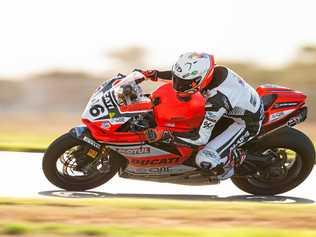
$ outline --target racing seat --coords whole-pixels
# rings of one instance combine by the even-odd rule
[[[261,97],[261,98],[263,102],[264,108],[264,110],[266,110],[274,103],[277,98],[277,94],[268,94]]]

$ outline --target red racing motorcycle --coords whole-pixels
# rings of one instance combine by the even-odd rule
[[[151,94],[144,94],[144,75],[139,72],[134,72],[126,76],[120,75],[105,82],[92,95],[82,115],[82,121],[84,125],[73,128],[67,133],[56,139],[48,148],[44,156],[42,166],[45,175],[50,182],[62,189],[80,191],[91,189],[99,186],[110,180],[116,174],[123,178],[188,185],[198,185],[219,184],[218,179],[203,172],[195,164],[196,153],[202,148],[185,144],[177,137],[195,133],[199,128],[204,116],[204,97],[199,93],[193,94],[190,100],[184,101],[178,97],[172,87],[172,83],[168,82],[162,85]],[[259,136],[241,147],[247,155],[245,160],[235,167],[235,174],[231,179],[234,184],[243,191],[257,195],[270,195],[279,194],[290,190],[297,186],[305,180],[311,172],[315,162],[315,154],[314,147],[309,138],[293,126],[305,120],[307,115],[307,108],[305,104],[306,96],[301,92],[274,85],[258,86],[257,90],[264,104],[265,116]],[[162,127],[172,133],[172,137],[168,136],[157,142],[151,143],[146,142],[144,131],[157,126]],[[230,125],[231,119],[223,117],[215,126],[212,135],[214,137]]]

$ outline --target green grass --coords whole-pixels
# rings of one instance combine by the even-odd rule
[[[0,138],[0,150],[7,151],[16,151],[33,152],[31,151],[37,152],[41,152],[45,151],[48,146],[52,141],[58,137],[58,134],[52,134],[40,135],[29,133],[1,133]]]
[[[125,227],[114,225],[109,226],[87,225],[77,225],[55,224],[11,223],[13,224],[4,224],[0,225],[0,233],[10,235],[20,235],[24,234],[31,235],[35,234],[37,235],[46,234],[69,235],[99,236],[120,237],[126,236],[127,237],[154,237],[158,236],[171,237],[189,237],[193,236],[206,237],[212,236],[213,237],[221,237],[236,236],[245,237],[249,236],[264,237],[268,236],[271,237],[275,236],[282,237],[291,237],[316,236],[316,230],[280,229],[247,228],[210,228],[192,227],[190,228],[186,227],[182,228],[172,227],[167,228],[163,227],[144,227],[140,226],[130,227],[125,226]]]

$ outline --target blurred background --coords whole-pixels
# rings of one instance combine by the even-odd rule
[[[316,33],[315,29],[316,17],[316,2],[312,0],[286,1],[220,0],[197,0],[193,1],[179,0],[168,1],[122,0],[109,1],[59,0],[32,0],[24,1],[0,1],[0,147],[12,149],[43,149],[55,137],[80,123],[80,116],[90,95],[101,82],[119,73],[127,73],[135,68],[150,69],[168,69],[181,53],[188,51],[208,52],[214,54],[218,64],[223,64],[233,69],[255,87],[265,83],[272,83],[303,91],[308,95],[309,118],[302,128],[311,136],[316,137],[313,132],[316,114],[313,108],[316,103],[315,83],[316,75]]]

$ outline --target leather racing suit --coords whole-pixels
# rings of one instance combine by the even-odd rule
[[[252,139],[259,133],[263,118],[263,105],[259,96],[255,90],[238,75],[229,68],[222,66],[216,66],[214,70],[214,76],[212,82],[200,93],[205,97],[206,101],[205,107],[206,113],[198,132],[198,136],[194,136],[194,138],[177,136],[177,138],[192,145],[206,146],[198,152],[195,159],[196,163],[200,168],[205,169],[221,167],[222,172],[216,177],[220,179],[227,179],[234,175],[235,159],[233,153],[238,147]],[[232,122],[227,128],[214,138],[210,139],[216,123],[223,117],[229,118]],[[168,80],[172,80],[171,71],[158,71],[158,78]]]

